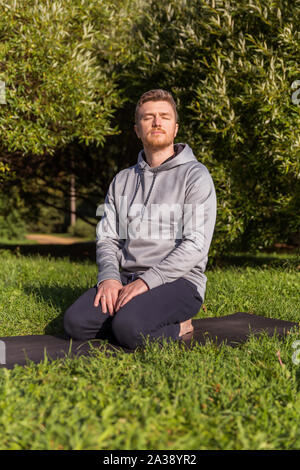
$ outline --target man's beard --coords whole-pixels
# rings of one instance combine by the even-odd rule
[[[156,149],[160,149],[165,148],[171,145],[172,145],[173,141],[174,141],[174,137],[170,136],[171,137],[166,136],[166,134],[162,133],[164,134],[159,134],[155,135],[153,134],[148,136],[147,140],[145,143],[146,147],[153,150]]]

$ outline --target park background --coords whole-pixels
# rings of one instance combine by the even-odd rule
[[[299,322],[299,215],[300,90],[300,2],[256,0],[159,1],[155,0],[75,0],[63,1],[9,0],[0,5],[0,77],[1,83],[0,128],[0,202],[1,293],[0,304],[2,318],[1,335],[48,334],[61,330],[63,313],[69,304],[96,281],[95,246],[96,208],[103,202],[110,182],[117,172],[136,163],[141,144],[133,130],[135,106],[141,94],[150,89],[161,88],[171,91],[178,106],[179,131],[175,142],[187,142],[211,174],[216,188],[218,208],[216,225],[209,256],[207,299],[198,316],[216,316],[242,311]],[[190,369],[182,369],[189,352],[172,378],[164,375],[178,352],[168,352],[162,362],[158,351],[127,364],[112,362],[129,386],[120,391],[121,383],[108,373],[113,359],[101,359],[102,371],[116,400],[114,406],[89,395],[87,371],[80,361],[58,365],[44,364],[1,374],[0,387],[7,405],[1,411],[3,448],[198,448],[300,448],[297,424],[299,375],[291,360],[292,351],[290,342],[280,346],[276,339],[264,338],[261,343],[253,339],[247,349],[239,348],[234,356],[225,346],[218,354],[211,345],[190,356],[190,368],[205,360],[201,384],[191,381],[187,387]],[[72,396],[74,408],[78,413],[67,428],[58,417],[68,402],[56,390],[69,386],[74,378],[86,399],[85,405]],[[60,236],[56,243],[40,245],[27,234]],[[134,383],[146,408],[134,408],[138,394],[127,395]],[[150,403],[143,390],[155,390],[155,376],[158,396]],[[199,409],[188,401],[187,390],[191,396],[200,394]],[[20,426],[12,425],[11,418],[17,412],[24,418]],[[279,347],[286,369],[281,366],[276,355]],[[155,420],[163,409],[167,410],[160,425]],[[92,403],[94,421],[87,417]],[[124,376],[124,367],[130,368],[132,375]],[[201,414],[201,424],[192,418]],[[237,362],[241,374],[233,372]],[[96,370],[99,358],[91,366]],[[126,398],[128,408],[121,409]]]

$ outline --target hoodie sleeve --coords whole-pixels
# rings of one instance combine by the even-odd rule
[[[183,276],[196,266],[201,260],[207,257],[213,235],[216,219],[217,204],[214,184],[210,174],[203,165],[201,170],[197,169],[190,178],[186,188],[185,197],[181,220],[182,226],[182,235],[178,245],[163,259],[157,264],[149,269],[139,276],[148,286],[151,289],[165,283],[174,281]]]
[[[104,280],[110,279],[114,279],[121,282],[119,267],[119,259],[118,254],[121,249],[122,251],[122,245],[123,241],[119,238],[117,210],[115,204],[115,188],[116,176],[110,184],[105,200],[104,209],[104,213],[96,229],[96,261],[98,268],[98,274],[97,285]]]

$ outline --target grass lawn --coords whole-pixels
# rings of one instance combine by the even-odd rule
[[[20,245],[18,244],[25,245],[34,245],[38,243],[34,240],[29,240],[25,238],[23,239],[17,239],[12,238],[8,239],[9,238],[0,237],[0,245],[1,249],[4,245]]]
[[[227,346],[217,347],[210,343],[186,351],[177,343],[166,344],[162,351],[155,342],[132,354],[95,351],[93,356],[30,364],[26,367],[16,366],[13,370],[0,369],[0,449],[145,449],[149,450],[242,449],[300,449],[300,416],[300,366],[293,363],[293,342],[300,339],[297,329],[283,341],[265,336],[253,337],[246,343],[236,348]],[[97,269],[93,262],[72,262],[68,258],[56,259],[50,257],[32,256],[26,257],[2,249],[0,281],[0,337],[31,334],[50,334],[61,331],[63,312],[86,289],[95,284]],[[294,255],[268,255],[246,258],[238,265],[239,254],[233,264],[209,268],[206,273],[208,280],[205,302],[206,310],[200,309],[197,317],[220,316],[240,311],[299,322],[299,262]],[[279,350],[283,365],[278,361]]]

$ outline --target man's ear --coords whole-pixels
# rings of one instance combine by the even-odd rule
[[[175,128],[175,132],[174,139],[176,137],[179,127],[178,123],[176,123]]]

